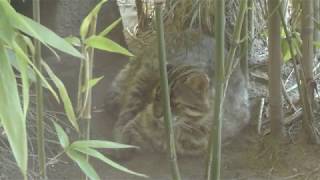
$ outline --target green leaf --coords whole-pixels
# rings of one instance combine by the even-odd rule
[[[292,58],[291,55],[288,43],[286,39],[281,39],[281,46],[282,54],[284,62],[286,62]]]
[[[100,31],[99,36],[105,36],[119,24],[119,21],[120,23],[122,19],[120,18],[115,21],[101,32]]]
[[[69,36],[65,38],[64,38],[67,42],[74,46],[80,47],[81,46],[81,42],[79,38],[75,36]]]
[[[90,163],[87,161],[85,156],[77,151],[73,150],[74,149],[70,149],[66,151],[67,155],[74,161],[77,163],[80,168],[90,179],[95,180],[100,180],[100,178]]]
[[[24,54],[25,55],[21,55],[22,52],[16,49],[22,46],[28,46],[23,42],[25,41],[21,41],[20,40],[19,45],[14,42],[14,49],[18,58],[19,62],[18,63],[18,67],[20,74],[22,82],[22,94],[23,104],[24,118],[26,118],[29,104],[29,88],[30,88],[28,71],[29,65],[28,67],[28,62],[23,60],[24,56],[27,56]],[[24,51],[25,53],[27,49],[28,48],[24,47],[25,51]]]
[[[49,45],[61,51],[74,56],[81,58],[83,58],[83,57],[80,52],[79,52],[67,42],[63,39],[47,28],[29,18],[18,13],[14,10],[8,2],[4,1],[0,1],[0,12],[2,12],[1,16],[2,16],[9,21],[11,26],[18,29],[23,32],[37,39],[47,46]]]
[[[16,59],[16,54],[13,50],[9,49],[7,49],[7,53],[10,61],[10,63],[16,70],[20,72],[19,66],[19,62],[17,58]],[[29,80],[33,82],[37,81],[36,80],[36,76],[31,67],[29,66],[28,65],[28,69],[27,71]],[[44,86],[45,85],[43,84],[42,83],[43,87],[48,88]]]
[[[77,50],[73,47],[66,41],[62,38],[47,28],[27,17],[22,15],[20,15],[21,18],[32,27],[34,32],[38,35],[39,39],[37,39],[46,45],[47,44],[61,51],[79,58],[83,58],[82,54]],[[17,28],[29,35],[33,36],[32,35],[31,31],[28,31],[28,28],[24,28],[23,26],[17,26]]]
[[[58,90],[62,101],[64,106],[65,111],[68,118],[68,119],[75,129],[79,132],[79,127],[77,121],[72,104],[70,98],[66,89],[64,85],[60,79],[56,76],[48,65],[43,61],[42,60],[42,64],[44,68],[48,74],[51,79],[54,83]]]
[[[22,60],[23,60],[29,64],[32,68],[35,73],[39,76],[42,81],[42,82],[46,88],[50,91],[57,101],[58,102],[59,102],[59,98],[56,93],[46,79],[42,74],[35,66],[30,60],[28,57],[19,46],[14,43],[13,46],[14,44],[14,50],[16,54],[18,54],[17,56]]]
[[[82,141],[77,141],[72,143],[70,146],[75,147],[82,147],[99,148],[106,148],[115,149],[132,148],[138,148],[137,146],[127,145],[114,142],[107,141],[95,140],[80,140]]]
[[[56,130],[59,141],[61,145],[64,149],[68,148],[68,147],[70,143],[69,144],[69,139],[67,135],[63,129],[60,125],[53,121],[54,127],[55,125],[55,130]]]
[[[149,177],[145,175],[140,173],[137,173],[126,168],[127,167],[122,166],[106,157],[102,154],[96,150],[94,149],[83,147],[73,147],[72,149],[78,150],[78,151],[88,155],[96,158],[102,161],[116,169],[120,170],[127,173],[142,177],[146,178]]]
[[[103,4],[107,2],[107,0],[101,0],[90,12],[84,19],[80,27],[80,35],[83,40],[85,39],[88,33],[89,27],[94,17],[95,18],[96,18]]]
[[[0,105],[0,118],[6,134],[14,156],[21,171],[24,177],[26,176],[28,156],[27,136],[26,129],[26,123],[21,106],[15,75],[9,62],[8,56],[3,46],[0,43],[0,98],[1,96]]]
[[[98,82],[104,78],[104,76],[100,76],[102,77],[92,79],[88,81],[87,86],[82,87],[82,90],[80,91],[85,92],[87,90],[88,90],[95,86]]]
[[[9,19],[5,16],[1,14],[0,17],[0,39],[2,40],[8,44],[10,44],[14,38],[15,34],[14,28],[11,25]],[[1,9],[3,5],[4,7],[4,3],[2,2],[0,2],[0,12],[2,12]]]
[[[118,53],[123,54],[129,56],[135,56],[126,49],[122,47],[118,44],[107,38],[99,36],[92,36],[86,40],[85,43],[87,46],[98,49],[110,52]]]

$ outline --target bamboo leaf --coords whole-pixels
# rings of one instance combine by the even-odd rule
[[[62,38],[57,35],[53,32],[47,28],[29,18],[18,13],[11,6],[7,1],[0,1],[0,10],[2,19],[6,19],[9,23],[11,25],[7,27],[13,27],[37,39],[47,46],[49,45],[61,51],[74,56],[81,58],[83,58],[83,57],[80,52],[79,52]]]
[[[18,66],[19,71],[21,76],[22,84],[22,90],[23,104],[24,118],[26,118],[27,114],[27,112],[29,104],[29,85],[28,68],[28,62],[24,61],[22,56],[24,56],[20,54],[23,52],[16,50],[17,48],[22,46],[24,45],[26,46],[26,44],[22,42],[18,43],[20,44],[18,46],[14,41],[14,48],[19,61]],[[26,49],[26,47],[24,48]]]
[[[82,88],[82,92],[86,92],[84,91],[91,89],[93,87],[104,78],[104,76],[100,76],[102,77],[92,79],[88,81],[87,86],[85,86]]]
[[[69,36],[63,39],[67,40],[66,41],[74,46],[79,47],[81,46],[81,42],[79,38],[75,36]]]
[[[56,130],[59,141],[62,147],[65,149],[69,146],[70,142],[69,144],[69,139],[67,135],[63,129],[60,125],[53,121],[54,127],[55,125],[55,130]]]
[[[289,46],[287,40],[285,39],[281,39],[281,48],[284,62],[285,62],[289,61],[292,57],[291,58],[291,54],[289,50]]]
[[[66,153],[71,159],[77,163],[80,168],[90,179],[95,180],[99,180],[100,178],[90,163],[87,161],[85,156],[77,151],[73,150],[74,149],[69,149]]]
[[[142,177],[146,178],[149,177],[145,175],[140,173],[137,173],[126,168],[127,167],[122,166],[106,157],[104,155],[97,151],[97,150],[86,147],[76,147],[74,145],[72,149],[78,150],[78,151],[88,155],[96,158],[102,161],[116,169],[120,170],[127,173]]]
[[[97,15],[99,12],[103,4],[107,2],[107,0],[101,0],[91,11],[84,19],[80,27],[80,35],[82,39],[85,39],[88,33],[89,27],[92,21],[92,19],[97,17]]]
[[[19,72],[20,72],[19,66],[19,62],[17,58],[16,59],[16,54],[13,50],[9,49],[7,49],[7,51],[5,52],[7,52],[10,63],[15,69],[16,70]],[[34,73],[32,69],[32,67],[31,69],[29,65],[28,68],[28,77],[30,81],[35,82],[36,80],[35,74]]]
[[[120,18],[118,19],[111,24],[101,32],[100,31],[99,36],[105,36],[119,24],[119,21],[120,23],[122,19]]]
[[[129,56],[135,56],[126,49],[122,47],[118,44],[111,40],[107,38],[99,36],[92,36],[86,40],[85,43],[87,46],[98,49],[106,51],[111,52],[117,53]]]
[[[15,34],[15,32],[13,28],[10,23],[10,22],[6,16],[2,15],[0,17],[0,39],[1,39],[8,44],[10,44],[14,38]],[[1,11],[1,5],[0,7],[0,13]]]
[[[14,156],[21,171],[24,177],[26,176],[28,156],[27,140],[26,137],[27,137],[25,120],[21,106],[18,93],[17,84],[14,73],[9,62],[8,56],[3,46],[4,45],[0,45],[0,95],[1,99],[0,104],[0,118],[6,134]]]
[[[58,95],[56,93],[46,79],[42,74],[35,66],[30,60],[26,54],[24,53],[20,47],[14,44],[14,49],[15,53],[19,54],[19,57],[30,65],[35,73],[39,76],[43,83],[46,88],[50,91],[57,101],[58,102],[60,102]]]
[[[79,132],[79,128],[74,111],[70,98],[66,89],[64,85],[60,79],[56,76],[48,65],[43,61],[42,60],[42,64],[49,76],[51,78],[58,90],[62,101],[64,106],[65,111],[68,118],[68,119],[75,129]]]
[[[37,39],[40,41],[45,45],[47,44],[61,51],[79,58],[83,58],[82,54],[77,50],[69,44],[69,43],[59,36],[52,31],[38,23],[27,17],[22,15],[19,16],[29,25],[29,26],[33,28],[33,31],[37,34],[39,38]],[[18,24],[17,27],[20,30],[26,33],[27,34],[32,36],[33,33],[27,28]]]
[[[77,141],[72,143],[70,146],[75,147],[81,147],[98,148],[106,148],[115,149],[132,148],[138,148],[137,146],[127,145],[114,142],[107,141],[95,140],[80,140],[82,141]]]

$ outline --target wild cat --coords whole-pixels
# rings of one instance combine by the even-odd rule
[[[204,154],[208,148],[208,140],[213,116],[214,86],[212,78],[214,68],[211,59],[214,55],[213,39],[206,36],[197,36],[194,40],[187,42],[182,42],[184,36],[174,35],[167,39],[168,47],[175,48],[174,51],[169,51],[167,68],[170,93],[170,101],[173,118],[173,123],[175,135],[176,148],[178,155],[189,155],[194,156]],[[160,81],[156,49],[149,48],[145,50],[143,55],[139,55],[135,60],[131,60],[120,72],[113,83],[113,90],[112,97],[109,104],[117,107],[119,111],[113,132],[114,137],[117,142],[139,146],[142,149],[156,150],[163,152],[167,152],[166,132],[164,120],[160,87]],[[248,95],[245,87],[244,76],[238,68],[232,75],[229,81],[229,86],[225,97],[223,127],[223,140],[233,136],[239,132],[249,121],[249,112]],[[126,151],[121,155],[130,156],[130,151]]]

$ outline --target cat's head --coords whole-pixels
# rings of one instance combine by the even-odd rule
[[[209,101],[210,97],[209,93],[210,85],[209,79],[207,73],[201,69],[197,67],[189,65],[167,65],[168,72],[168,76],[170,91],[170,96],[171,110],[174,116],[185,117],[189,119],[198,119],[204,117],[208,113],[209,109]],[[162,99],[159,85],[155,93],[155,99],[154,108],[156,116],[163,116],[162,105]]]
[[[171,104],[173,113],[178,116],[183,116],[191,118],[201,118],[206,115],[209,110],[209,79],[207,74],[203,72],[195,72],[191,73],[180,81],[178,80],[171,88]]]

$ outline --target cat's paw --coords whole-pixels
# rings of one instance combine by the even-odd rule
[[[135,148],[130,148],[126,149],[114,149],[107,153],[111,158],[117,161],[127,161],[131,160],[137,153],[139,151]]]

